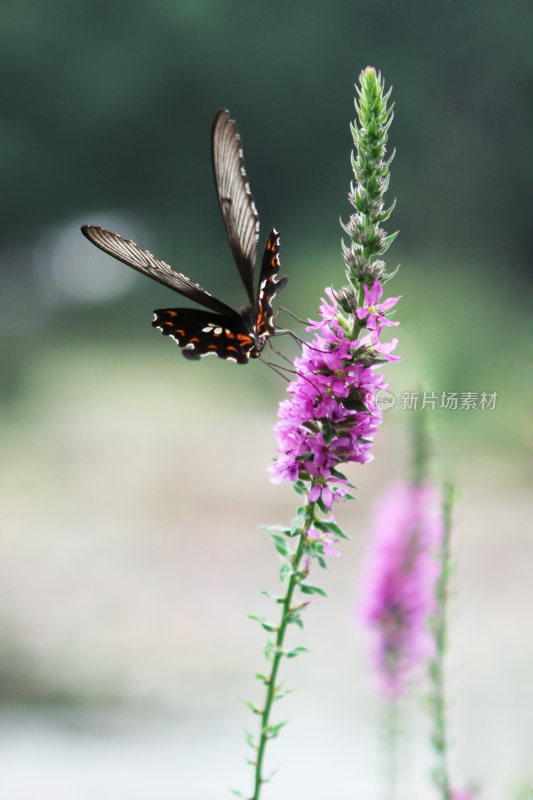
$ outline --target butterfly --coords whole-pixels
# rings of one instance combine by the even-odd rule
[[[131,241],[98,226],[84,225],[80,230],[97,247],[136,270],[208,309],[180,308],[159,309],[155,311],[152,325],[175,341],[189,360],[212,355],[241,364],[260,356],[268,340],[275,332],[272,307],[273,298],[286,284],[287,278],[278,278],[280,239],[277,229],[272,229],[268,237],[262,259],[257,289],[254,289],[254,270],[259,233],[259,218],[246,176],[241,141],[236,124],[226,109],[220,109],[216,114],[212,130],[212,156],[216,187],[226,231],[235,261],[250,303],[238,312],[215,297],[166,263]]]

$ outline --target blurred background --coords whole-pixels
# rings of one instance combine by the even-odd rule
[[[211,800],[250,786],[243,729],[254,724],[241,699],[260,700],[253,674],[262,667],[263,632],[244,615],[272,613],[259,589],[276,591],[278,567],[273,545],[257,525],[288,522],[296,505],[290,488],[271,486],[265,469],[274,456],[273,424],[285,384],[258,361],[243,368],[214,359],[191,364],[150,326],[153,308],[176,304],[173,294],[94,249],[79,233],[80,223],[101,224],[136,240],[237,308],[244,295],[226,240],[211,173],[210,128],[217,108],[228,107],[239,126],[264,239],[273,225],[282,233],[282,265],[290,280],[281,302],[302,317],[314,316],[324,285],[343,285],[339,216],[347,219],[354,81],[368,63],[382,71],[397,106],[389,143],[397,149],[388,199],[399,198],[388,231],[402,230],[387,259],[402,266],[389,291],[404,295],[398,309],[401,362],[384,368],[393,392],[497,392],[494,410],[432,410],[436,475],[458,485],[448,671],[452,766],[458,781],[477,781],[486,799],[515,798],[531,780],[533,639],[531,629],[533,551],[528,490],[530,387],[525,378],[531,257],[533,14],[529,0],[398,0],[376,3],[314,0],[270,3],[205,0],[94,1],[5,0],[0,11],[1,334],[0,739],[0,795],[8,800],[168,800]],[[372,505],[385,486],[405,476],[409,462],[409,416],[398,403],[385,416],[372,464],[351,471],[360,501],[342,506],[337,517],[351,538],[320,580],[331,597],[314,601],[299,641],[313,651],[283,668],[287,684],[297,688],[277,714],[292,721],[270,752],[270,766],[282,766],[264,799],[379,797],[381,701],[374,689],[364,638],[355,619],[359,578]],[[415,699],[406,713],[401,798],[429,797],[427,722]]]

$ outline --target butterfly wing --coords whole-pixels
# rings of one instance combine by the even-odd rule
[[[277,275],[281,265],[279,256],[280,244],[280,235],[276,229],[272,229],[268,238],[262,260],[261,270],[256,301],[254,308],[256,316],[256,329],[259,337],[272,335],[275,331],[272,308],[272,302],[277,293],[283,289],[287,282],[287,277],[278,279]]]
[[[176,271],[165,262],[157,258],[150,252],[141,248],[132,241],[124,238],[117,234],[106,230],[98,226],[84,225],[81,230],[85,237],[100,249],[134,269],[186,297],[214,311],[222,314],[238,316],[237,312],[222,302],[215,298],[200,286],[192,281],[186,276]]]
[[[243,364],[248,362],[254,342],[251,336],[246,333],[240,316],[216,314],[195,309],[176,308],[155,310],[152,325],[174,340],[183,349],[183,356],[193,360],[210,355],[216,355],[221,358]]]
[[[245,169],[241,141],[235,121],[231,119],[226,109],[220,109],[215,118],[212,131],[212,154],[216,188],[229,241],[241,278],[251,303],[254,303],[253,275],[259,232],[259,218],[250,189]]]

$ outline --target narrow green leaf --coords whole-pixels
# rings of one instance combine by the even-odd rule
[[[286,540],[283,535],[277,534],[279,533],[270,532],[270,535],[274,543],[276,549],[279,554],[283,556],[287,556],[290,552],[290,549]],[[288,533],[284,536],[289,535]]]
[[[279,604],[283,603],[284,598],[278,596],[271,593],[266,590],[261,590],[260,594]]]
[[[292,689],[285,689],[279,691],[275,693],[274,698],[275,696],[275,700],[279,700],[284,698],[285,696],[294,692],[294,690]]]
[[[245,731],[246,739],[248,745],[252,748],[256,748],[257,745],[255,740],[255,736],[249,731]]]
[[[305,594],[317,594],[324,597],[328,597],[327,596],[326,592],[319,587],[311,584],[301,583],[300,586],[300,590]]]
[[[256,615],[247,615],[250,620],[256,621],[268,632],[277,632],[278,628],[274,624],[270,623],[263,618],[261,618]]]
[[[387,221],[392,213],[396,205],[396,200],[395,198],[391,206],[379,215],[379,221],[382,222]]]
[[[277,525],[261,525],[260,528],[270,533],[272,532],[281,533],[287,536],[290,535],[290,529],[285,526]]]
[[[384,245],[381,249],[380,254],[382,254],[386,253],[398,235],[400,231],[396,231],[396,232],[384,238]]]
[[[288,724],[288,720],[275,725],[271,725],[266,728],[265,731],[268,738],[271,739],[277,738],[277,737],[282,729],[284,727]]]
[[[341,538],[346,539],[350,539],[341,529],[336,523],[327,521],[318,520],[313,523],[313,527],[323,532],[332,533]]]
[[[289,651],[288,650],[285,654],[286,658],[290,659],[293,658],[297,657],[300,653],[304,653],[309,652],[308,648],[302,646],[298,646]]]

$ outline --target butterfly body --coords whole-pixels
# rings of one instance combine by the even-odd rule
[[[273,228],[268,239],[263,260],[259,284],[255,304],[246,306],[238,312],[223,304],[219,305],[221,313],[214,313],[201,310],[182,308],[155,310],[152,325],[171,338],[183,349],[183,356],[192,360],[214,354],[222,358],[241,364],[247,363],[249,358],[259,358],[270,336],[275,333],[272,310],[272,301],[275,296],[286,284],[286,278],[278,279],[277,274],[279,267],[279,234]]]
[[[97,226],[84,225],[81,232],[96,246],[126,264],[210,310],[191,308],[171,308],[155,310],[152,325],[177,343],[186,358],[194,360],[211,354],[244,365],[251,358],[259,358],[269,339],[275,332],[271,300],[285,286],[287,279],[276,277],[280,267],[279,252],[280,242],[279,233],[273,228],[269,235],[262,260],[257,289],[255,289],[253,276],[259,228],[259,219],[246,177],[240,140],[235,122],[230,119],[228,110],[220,109],[215,118],[212,135],[212,152],[217,191],[228,238],[241,278],[250,302],[239,312],[224,303],[185,276],[131,241]]]

